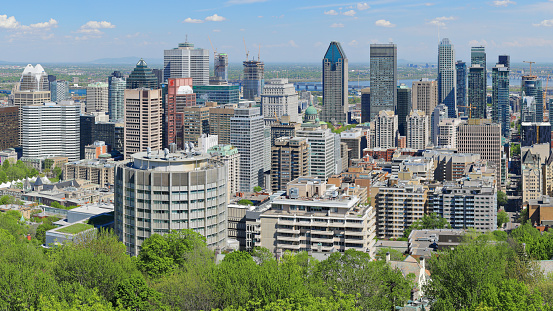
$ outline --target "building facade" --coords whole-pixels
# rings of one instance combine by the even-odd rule
[[[0,130],[2,134],[0,141],[0,150],[4,150],[10,148],[14,148],[20,145],[19,136],[19,114],[18,107],[14,106],[4,106],[0,108]]]
[[[463,113],[467,111],[466,109],[467,103],[467,66],[465,62],[459,60],[455,63],[456,71],[456,95],[458,111],[459,113]]]
[[[502,132],[503,137],[510,137],[510,116],[509,93],[509,68],[504,66],[503,64],[497,64],[492,70],[492,120],[497,123],[501,124]]]
[[[70,94],[69,93],[69,85],[68,81],[58,80],[50,82],[50,84],[51,100],[54,102],[58,102],[70,100],[71,98]]]
[[[145,61],[141,58],[129,76],[126,81],[126,89],[135,89],[142,88],[157,89],[159,88],[158,81],[157,77],[153,74],[152,70],[148,67]]]
[[[228,81],[228,55],[225,53],[219,53],[215,55],[214,62],[214,73],[215,77],[221,78],[219,79],[226,82]]]
[[[425,149],[429,144],[429,118],[423,111],[417,110],[412,110],[407,119],[406,144],[407,148],[418,149]]]
[[[152,90],[148,89],[127,89],[125,92],[125,120],[124,135],[125,139],[124,144],[124,158],[129,159],[132,154],[145,151],[149,148],[153,151],[161,150],[162,138],[162,94],[161,89]]]
[[[398,128],[398,117],[391,111],[381,110],[377,116],[374,121],[374,147],[383,148],[388,148],[395,147],[396,143],[395,144]]]
[[[179,43],[178,47],[168,50],[164,50],[164,80],[168,80],[170,78],[193,78],[193,85],[209,85],[209,53],[207,49],[195,48],[192,43],[184,42],[186,43]]]
[[[468,103],[467,114],[470,118],[483,119],[487,118],[486,86],[485,81],[486,69],[479,64],[475,64],[469,68],[468,81]]]
[[[300,137],[281,137],[276,139],[274,144],[271,148],[271,187],[274,192],[286,189],[286,185],[293,180],[299,177],[305,176],[309,176],[309,145],[306,138]]]
[[[339,42],[333,41],[329,45],[322,62],[323,102],[323,109],[321,115],[321,120],[327,122],[336,122],[346,124],[346,114],[348,107],[348,59]]]
[[[480,154],[482,160],[492,161],[497,165],[501,165],[501,126],[498,124],[490,123],[489,120],[481,119],[472,119],[467,123],[459,125],[458,130],[457,143],[458,153],[473,153]]]
[[[453,44],[452,45],[447,37],[441,40],[438,49],[438,104],[442,104],[442,103],[448,107],[448,117],[453,118],[457,117],[456,87],[457,82],[456,79],[455,56],[455,52]]]
[[[190,107],[195,106],[196,102],[196,96],[193,92],[192,83],[192,78],[169,78],[167,82],[167,93],[165,99],[165,111],[164,120],[167,125],[164,133],[166,137],[165,140],[168,144],[175,143],[179,148],[184,149],[183,130],[185,119],[184,114],[184,110]]]
[[[310,147],[309,161],[310,165],[310,170],[309,175],[323,179],[326,179],[336,173],[336,159],[340,158],[340,154],[339,150],[336,150],[334,133],[333,133],[328,129],[303,127],[302,129],[296,132],[296,136],[307,138],[307,141]]]
[[[278,121],[285,115],[289,116],[289,120],[292,122],[299,122],[298,109],[298,97],[293,84],[288,83],[288,79],[270,79],[265,83],[261,97],[262,112],[265,119]]]
[[[398,130],[401,136],[406,136],[407,132],[407,120],[411,111],[413,110],[411,99],[411,90],[404,84],[402,84],[397,87],[397,105],[396,114],[398,117]]]
[[[110,121],[114,121],[122,119],[124,116],[124,94],[126,87],[126,82],[125,78],[119,78],[115,77],[111,79],[109,84],[108,105]]]
[[[255,100],[256,98],[261,96],[264,86],[264,63],[260,61],[252,60],[247,60],[243,62],[243,77],[242,84],[243,94],[243,98],[247,100]]]
[[[397,46],[391,43],[389,44],[370,44],[370,72],[371,94],[371,120],[377,116],[381,110],[388,110],[395,111],[397,106],[397,95],[396,91],[397,81]]]
[[[99,112],[104,112],[109,113],[108,101],[109,97],[109,88],[107,83],[101,82],[95,82],[97,83],[92,83],[87,86],[86,105],[86,113]]]
[[[424,78],[418,81],[414,81],[412,85],[412,109],[415,109],[423,111],[430,116],[435,108],[438,104],[438,82]]]
[[[207,153],[211,155],[214,159],[220,161],[224,163],[227,170],[227,180],[228,192],[229,198],[239,192],[240,170],[240,155],[237,148],[231,145],[223,145],[219,144],[208,149]]]
[[[231,104],[238,104],[240,97],[240,85],[213,85],[197,86],[193,86],[193,90],[196,95],[196,100],[197,104],[202,105],[208,102],[215,102],[220,105]]]

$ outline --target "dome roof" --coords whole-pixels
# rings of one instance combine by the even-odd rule
[[[184,86],[180,86],[177,91],[177,95],[192,94],[193,94],[193,89],[188,85],[182,85]]]
[[[317,115],[318,113],[317,109],[315,107],[311,106],[310,106],[306,109],[305,114],[306,115]]]

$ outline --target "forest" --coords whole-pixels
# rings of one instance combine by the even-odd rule
[[[81,243],[71,243],[45,250],[41,245],[43,232],[35,233],[15,210],[0,214],[0,310],[394,310],[408,301],[415,283],[413,275],[405,277],[380,258],[371,258],[365,253],[349,250],[344,253],[334,253],[323,261],[314,260],[306,252],[286,253],[277,261],[267,249],[256,249],[250,253],[237,251],[229,253],[218,263],[202,236],[190,230],[175,231],[162,236],[156,234],[145,240],[139,256],[131,257],[126,254],[125,247],[111,231],[100,231],[93,236],[83,238]],[[502,231],[484,234],[470,231],[461,245],[433,256],[428,261],[431,280],[424,290],[427,296],[432,302],[431,310],[553,310],[553,278],[542,275],[537,260],[550,259],[553,254],[553,235],[547,232],[542,234],[527,223],[509,234]],[[403,258],[404,254],[394,253],[393,258]]]

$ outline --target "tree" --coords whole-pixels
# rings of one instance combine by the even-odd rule
[[[39,225],[36,230],[36,236],[35,234],[36,239],[40,241],[43,245],[45,242],[45,235],[46,231],[56,228],[57,227],[50,223],[44,223],[40,225]]]
[[[494,310],[514,311],[523,310],[543,310],[544,300],[539,292],[532,292],[527,285],[514,279],[506,279],[497,284],[487,284],[480,298],[481,303],[478,307],[490,307]]]
[[[60,167],[56,166],[53,170],[54,176],[56,178],[59,180],[61,179],[62,173],[62,169]]]
[[[263,190],[262,187],[258,186],[255,186],[253,189],[253,191],[257,193],[262,191]]]
[[[378,250],[377,255],[381,260],[386,259],[387,252],[388,253],[390,253],[390,259],[393,261],[400,261],[404,260],[405,257],[404,254],[403,254],[397,250],[392,248],[382,248]]]
[[[241,205],[245,205],[252,206],[253,204],[253,202],[249,200],[245,199],[242,199],[238,201],[238,204]]]
[[[520,156],[521,151],[520,146],[520,144],[511,143],[511,157]],[[520,123],[518,126],[520,130]]]
[[[507,197],[506,193],[502,191],[498,191],[497,194],[497,201],[498,205],[503,206],[507,205]]]
[[[0,197],[0,205],[13,204],[15,203],[15,198],[11,196],[7,195],[4,195]]]
[[[504,225],[503,224],[509,223],[510,219],[509,214],[503,210],[500,210],[497,214],[497,224],[498,228],[500,228]]]
[[[124,279],[118,284],[113,297],[112,300],[113,305],[132,310],[160,310],[159,302],[160,294],[148,286],[145,281],[143,276],[140,274],[133,274],[129,279]]]
[[[420,219],[414,222],[409,228],[405,229],[404,233],[404,237],[408,238],[413,229],[414,230],[429,229],[438,229],[451,228],[450,224],[449,224],[445,218],[438,216],[435,212],[430,214],[426,214]]]

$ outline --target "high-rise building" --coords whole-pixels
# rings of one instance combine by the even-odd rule
[[[438,81],[429,80],[428,78],[423,78],[418,81],[414,81],[412,85],[412,109],[415,109],[423,111],[428,115],[431,115],[435,108],[438,104]]]
[[[457,82],[456,80],[455,57],[455,52],[453,44],[452,45],[447,37],[441,40],[438,49],[438,104],[445,104],[448,108],[448,117],[453,118],[457,117],[456,86]]]
[[[19,138],[19,116],[18,107],[14,106],[2,106],[0,109],[0,130],[2,134],[0,140],[0,150],[4,150],[10,148],[18,147],[20,143]]]
[[[538,122],[543,122],[543,116],[544,112],[543,103],[543,92],[541,80],[539,80],[537,76],[531,74],[527,75],[522,75],[522,96],[534,97],[533,102],[535,106],[535,121],[533,120],[531,121]]]
[[[290,122],[299,122],[298,111],[298,97],[293,84],[288,83],[288,79],[270,79],[265,83],[261,97],[261,102],[262,112],[265,119],[277,121],[284,115],[290,116]]]
[[[505,137],[510,137],[510,118],[509,107],[510,109],[509,100],[509,68],[502,64],[498,63],[492,70],[492,118],[494,122],[501,124],[502,134]]]
[[[371,94],[371,120],[377,116],[381,110],[385,110],[396,111],[397,103],[396,91],[395,91],[397,84],[397,46],[391,43],[389,44],[370,44],[370,72]]]
[[[231,145],[217,145],[208,149],[207,153],[211,155],[215,160],[221,161],[225,164],[227,171],[227,182],[229,198],[234,195],[239,191],[240,167],[240,155],[237,148]]]
[[[528,147],[537,144],[551,144],[551,122],[521,122],[521,147]]]
[[[86,113],[99,112],[109,112],[108,102],[109,96],[109,87],[107,83],[101,82],[95,82],[97,83],[92,83],[87,86],[86,105]]]
[[[129,160],[132,154],[145,151],[149,148],[153,151],[161,150],[162,138],[162,93],[161,89],[156,89],[152,90],[148,89],[127,89],[125,92],[125,126],[124,131],[125,135],[124,148],[124,157]]]
[[[448,118],[448,107],[443,104],[441,104],[437,106],[436,107],[432,113],[431,118],[431,140],[433,145],[436,146],[438,145],[439,125],[440,121],[446,118]]]
[[[115,121],[124,118],[124,92],[126,88],[126,82],[125,78],[112,77],[109,84],[108,101],[109,114],[110,120]]]
[[[154,234],[166,234],[173,230],[190,229],[204,236],[208,247],[213,249],[225,246],[227,235],[227,172],[223,163],[212,159],[207,154],[173,153],[158,151],[134,153],[131,160],[117,166],[115,176],[115,232],[125,245],[128,255],[137,255],[144,240]]]
[[[141,58],[129,76],[126,81],[126,89],[132,89],[143,88],[156,89],[159,87],[157,77],[153,74],[152,70],[148,67],[145,61]]]
[[[456,96],[458,111],[460,113],[467,111],[466,109],[467,103],[467,66],[465,62],[458,60],[455,65],[456,67]]]
[[[396,114],[398,117],[398,130],[401,136],[406,136],[407,130],[407,119],[410,113],[413,109],[411,99],[411,90],[403,83],[399,86],[397,86],[397,105]]]
[[[218,135],[218,143],[221,145],[229,145],[231,142],[231,118],[234,117],[234,107],[216,106],[218,107],[210,107],[209,114],[209,119],[210,135]]]
[[[323,107],[320,119],[326,122],[336,122],[346,124],[346,114],[348,107],[348,60],[346,55],[339,42],[333,41],[329,45],[322,62],[323,102]]]
[[[238,104],[240,97],[240,85],[214,85],[198,86],[194,85],[193,90],[196,95],[196,103],[199,105],[204,105],[208,102],[215,102],[221,105],[226,104]]]
[[[375,141],[374,146],[378,148],[391,148],[396,146],[396,137],[398,129],[398,118],[393,111],[385,110],[381,110],[377,116],[374,121],[374,133]]]
[[[296,137],[296,131],[301,128],[301,123],[294,123],[290,122],[288,116],[285,116],[281,118],[280,117],[279,122],[272,123],[270,128],[271,134],[271,146],[274,145],[276,139],[282,137]]]
[[[367,138],[366,131],[360,128],[352,128],[354,129],[347,130],[340,133],[340,143],[347,146],[348,153],[346,157],[342,157],[343,164],[346,165],[345,171],[350,164],[352,159],[363,159],[363,151],[367,146]]]
[[[165,109],[164,113],[165,122],[167,123],[165,131],[166,140],[167,144],[176,143],[179,148],[184,149],[183,140],[184,110],[185,108],[195,106],[196,102],[196,94],[194,94],[192,86],[192,78],[169,78],[167,82],[167,92],[165,100]],[[197,140],[198,135],[195,140]]]
[[[480,154],[482,160],[490,161],[494,162],[497,166],[501,166],[501,127],[499,124],[491,123],[490,120],[484,119],[469,119],[468,123],[459,125],[458,129],[457,144],[458,153],[473,153]]]
[[[407,148],[418,149],[425,149],[429,144],[429,118],[423,111],[417,110],[412,110],[407,119],[406,140]]]
[[[484,46],[481,46],[477,47],[471,47],[471,66],[473,66],[477,64],[484,68],[486,68],[486,55],[485,48]]]
[[[80,131],[79,124],[80,106],[71,101],[59,103],[47,103],[22,107],[22,128],[23,128],[21,144],[23,148],[23,156],[33,158],[53,156],[61,156],[66,157],[71,161],[79,160],[80,156],[79,147],[79,136]]]
[[[458,133],[457,135],[459,125],[463,122],[461,119],[455,118],[444,118],[439,121],[437,133],[438,133],[437,137],[438,137],[436,146],[442,147],[446,148],[457,149],[457,139]]]
[[[501,64],[508,68],[509,71],[510,69],[510,56],[508,55],[499,55],[498,58],[498,64]]]
[[[50,82],[51,102],[57,102],[66,101],[71,99],[69,92],[69,85],[68,81],[61,80],[58,80]]]
[[[302,129],[296,132],[296,137],[305,137],[310,147],[310,156],[309,154],[310,170],[309,175],[321,178],[326,180],[327,178],[336,173],[336,159],[340,157],[340,152],[336,148],[336,143],[334,134],[329,129],[325,129],[318,127],[308,127],[302,126]]]
[[[188,42],[183,43],[179,43],[179,47],[164,51],[164,80],[168,80],[170,78],[193,78],[193,85],[209,85],[209,53],[207,49],[195,48],[193,44]]]
[[[219,53],[215,55],[214,60],[214,75],[224,81],[228,81],[228,55],[225,53]]]
[[[487,118],[486,87],[483,77],[485,77],[485,68],[479,64],[475,64],[469,68],[468,81],[468,102],[467,115],[471,118],[479,119],[482,118]]]
[[[371,122],[370,121],[370,88],[365,88],[361,90],[361,123]]]
[[[255,100],[256,98],[261,96],[263,90],[264,84],[264,63],[260,61],[252,60],[247,60],[243,62],[243,77],[242,82],[243,94],[243,98],[247,100]]]
[[[245,192],[251,192],[255,186],[263,186],[264,144],[264,125],[263,116],[261,116],[259,108],[238,108],[234,110],[234,115],[230,120],[230,143],[237,148],[240,155],[240,181],[239,190]]]
[[[208,107],[192,106],[194,107],[185,107],[178,113],[182,113],[182,126],[177,127],[177,146],[184,146],[184,143],[189,142],[195,143],[193,144],[197,146],[198,144],[198,139],[204,134],[209,134],[209,114],[210,108]],[[179,141],[179,137],[183,141],[181,142]]]
[[[271,187],[273,191],[278,191],[286,189],[286,185],[293,180],[299,177],[305,176],[309,176],[309,145],[306,138],[302,137],[281,137],[276,139],[274,144],[271,148]]]
[[[48,75],[40,64],[38,64],[34,67],[29,63],[25,68],[22,74],[19,84],[18,91],[49,91],[49,87]]]

